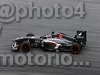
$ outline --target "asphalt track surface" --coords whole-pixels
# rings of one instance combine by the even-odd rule
[[[53,66],[52,67],[46,66],[37,66],[31,67],[27,65],[23,67],[16,66],[12,67],[4,67],[6,66],[0,67],[0,75],[52,75],[50,74],[55,75],[100,75],[100,1],[98,0],[10,0],[8,1],[13,3],[16,5],[28,5],[26,4],[30,1],[33,1],[35,4],[40,6],[47,5],[53,5],[57,3],[61,3],[59,4],[64,5],[70,6],[70,5],[74,7],[77,6],[80,1],[84,1],[85,3],[86,12],[87,14],[85,18],[84,19],[80,19],[78,16],[74,17],[70,18],[72,19],[67,19],[63,18],[59,19],[54,18],[48,19],[43,18],[41,19],[33,18],[35,19],[28,19],[30,18],[22,19],[22,21],[20,23],[14,22],[10,24],[8,24],[0,23],[3,27],[3,33],[1,37],[0,38],[0,53],[6,53],[17,54],[12,52],[11,51],[11,40],[19,36],[23,36],[24,35],[28,32],[32,32],[35,34],[40,35],[48,33],[52,31],[65,32],[63,33],[69,34],[72,36],[74,35],[76,30],[80,29],[83,30],[87,30],[88,32],[88,40],[86,48],[81,51],[81,54],[77,55],[73,55],[75,61],[80,61],[84,62],[86,61],[90,61],[91,65],[92,66],[87,67],[83,67],[77,66],[79,67],[71,66],[59,66],[61,67]],[[48,54],[49,53],[54,53],[52,52],[45,52],[40,49],[34,49],[33,52],[37,54],[40,53]],[[0,1],[0,2],[7,1],[9,0],[1,0]],[[60,53],[64,53],[66,52],[62,52]]]

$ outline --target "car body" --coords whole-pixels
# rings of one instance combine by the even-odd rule
[[[80,53],[81,47],[79,44],[73,41],[68,40],[63,38],[62,39],[54,38],[48,38],[50,39],[46,39],[42,41],[42,46],[44,50],[54,51],[58,50],[56,51],[60,50],[58,51],[71,51],[75,54],[76,54]],[[74,47],[74,48],[73,49],[73,47]],[[75,49],[75,47],[76,47],[76,48]]]
[[[66,48],[68,48],[73,45],[72,44],[73,42],[62,38],[62,39],[58,39],[58,38],[49,38],[49,39],[46,39],[42,41],[42,43],[43,44],[42,47],[44,47],[47,48],[48,50],[55,50],[62,46],[64,47],[65,46]],[[50,48],[47,47],[50,47]],[[50,44],[48,45],[48,44]],[[53,47],[54,46],[54,47]],[[51,48],[51,49],[50,48]]]

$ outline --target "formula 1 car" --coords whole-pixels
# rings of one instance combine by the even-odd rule
[[[77,54],[79,54],[81,49],[83,48],[81,47],[85,47],[87,40],[87,36],[86,31],[77,31],[77,34],[73,37],[71,37],[63,33],[56,33],[52,32],[52,33],[47,35],[39,36],[38,37],[33,34],[28,34],[24,37],[20,37],[15,39],[16,40],[13,40],[12,50],[15,51],[17,51],[22,50],[26,52],[31,50],[31,48],[36,47],[43,48],[41,49],[53,51],[56,50],[62,51],[62,50],[66,51],[70,50],[68,51],[72,51],[72,53]]]

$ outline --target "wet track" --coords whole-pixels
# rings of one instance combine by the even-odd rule
[[[72,19],[67,19],[63,18],[59,19],[54,18],[48,19],[43,18],[41,19],[33,18],[35,19],[28,19],[30,18],[22,19],[23,20],[19,23],[15,22],[10,24],[6,24],[0,23],[3,27],[3,33],[0,39],[0,53],[6,53],[17,54],[12,52],[11,51],[11,40],[19,36],[23,36],[24,35],[28,32],[32,32],[35,34],[40,35],[51,32],[52,31],[65,32],[63,33],[69,34],[72,36],[74,35],[76,30],[80,29],[83,30],[87,30],[88,32],[88,40],[86,48],[84,48],[81,52],[81,54],[77,55],[73,55],[75,61],[79,61],[83,62],[88,61],[92,64],[91,65],[90,67],[85,67],[65,66],[59,66],[61,67],[53,66],[54,67],[42,66],[43,67],[37,66],[31,67],[26,65],[25,67],[20,67],[16,66],[12,67],[0,67],[0,75],[52,75],[76,75],[74,74],[81,75],[100,75],[100,1],[98,0],[9,0],[10,1],[16,5],[28,5],[26,4],[30,1],[34,1],[35,4],[40,6],[47,5],[52,5],[52,6],[57,3],[59,3],[62,5],[66,5],[70,6],[70,5],[74,7],[77,6],[80,1],[84,1],[85,3],[86,12],[87,14],[85,18],[81,19],[77,16],[70,18]],[[33,52],[37,54],[40,53],[48,54],[49,53],[54,53],[52,52],[45,52],[39,49],[34,49]],[[7,0],[0,0],[0,2],[7,1],[9,1]],[[65,52],[60,52],[63,53]]]

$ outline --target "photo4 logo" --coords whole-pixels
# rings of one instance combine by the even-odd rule
[[[75,15],[77,15],[81,18],[84,18],[86,14],[85,10],[85,6],[84,2],[80,2],[77,6],[78,7],[74,8],[70,6],[62,6],[58,3],[51,7],[52,6],[43,6],[39,7],[41,6],[37,6],[33,3],[35,2],[30,2],[29,1],[28,6],[23,6],[21,5],[17,6],[13,4],[15,3],[4,2],[2,3],[0,3],[0,22],[6,23],[13,22],[13,21],[20,22],[21,20],[22,19],[27,17],[32,19],[32,17],[33,19],[35,15],[37,18],[42,18],[40,17],[46,18],[50,18],[54,17],[58,18],[62,17],[66,18],[70,18]]]

